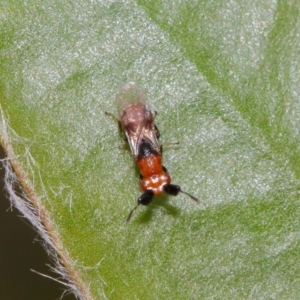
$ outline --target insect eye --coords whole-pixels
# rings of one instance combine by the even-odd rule
[[[178,194],[181,190],[179,186],[177,185],[169,184],[165,184],[163,188],[166,193],[173,196],[177,196]]]
[[[152,200],[154,196],[154,192],[151,190],[147,190],[146,192],[141,195],[138,199],[138,203],[144,205],[148,205]]]
[[[148,205],[152,200],[154,196],[154,192],[151,190],[147,190],[146,192],[141,195],[138,199],[138,203],[130,212],[126,220],[127,224],[129,222],[132,216],[133,212],[137,209],[140,204],[144,205]]]
[[[180,186],[171,184],[165,184],[163,188],[166,193],[173,196],[177,196],[179,192],[180,192],[187,195],[188,196],[193,200],[198,203],[200,202],[199,199],[190,194],[186,192],[181,190]]]

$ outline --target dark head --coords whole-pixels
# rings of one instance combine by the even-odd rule
[[[126,220],[127,224],[130,220],[134,211],[140,204],[143,205],[148,205],[153,200],[154,196],[154,192],[151,190],[146,190],[138,199],[138,204],[132,209],[127,218]],[[177,196],[179,192],[180,192],[187,195],[188,196],[193,200],[198,203],[200,202],[199,199],[186,192],[181,190],[180,186],[168,183],[169,184],[165,184],[163,188],[165,193],[169,195],[176,196]]]

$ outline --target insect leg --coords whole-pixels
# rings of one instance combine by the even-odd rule
[[[120,131],[123,140],[127,143],[128,143],[128,140],[125,134],[121,121],[111,113],[105,111],[104,113],[106,113],[104,114],[112,118],[114,121],[118,123],[119,133]]]

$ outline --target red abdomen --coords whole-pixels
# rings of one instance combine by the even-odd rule
[[[159,195],[164,193],[163,186],[170,183],[171,181],[169,174],[164,171],[163,172],[161,154],[151,154],[151,155],[138,159],[137,164],[140,170],[142,177],[140,184],[143,191],[149,190],[153,191],[155,195]]]

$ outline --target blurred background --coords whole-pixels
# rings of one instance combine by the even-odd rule
[[[11,207],[10,203],[6,196],[6,192],[4,188],[4,170],[1,165],[0,176],[0,299],[7,300],[53,300],[58,299],[71,300],[75,300],[75,296],[67,294],[62,295],[65,289],[64,286],[48,278],[42,276],[31,271],[31,269],[43,274],[46,274],[52,277],[57,278],[56,274],[50,271],[49,265],[52,264],[45,251],[38,241],[40,239],[29,223],[21,215],[15,208]],[[5,155],[2,147],[0,147],[0,159],[4,159]]]

